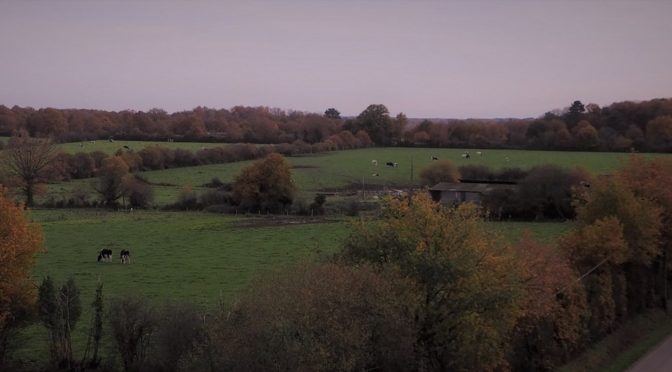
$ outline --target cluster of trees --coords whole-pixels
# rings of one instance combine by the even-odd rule
[[[209,186],[215,189],[198,196],[191,187],[185,187],[178,196],[176,203],[167,207],[169,209],[181,209],[185,210],[206,209],[211,211],[224,212],[288,213],[297,193],[297,188],[293,180],[289,163],[279,153],[272,153],[242,169],[232,184],[224,184],[218,179],[213,179]],[[320,212],[325,201],[324,196],[316,199],[311,207]]]
[[[17,106],[10,108],[0,105],[0,135],[10,135],[23,131],[34,137],[49,137],[65,142],[109,138],[133,140],[165,140],[169,138],[186,141],[206,141],[236,143],[242,142],[259,143],[291,143],[298,140],[313,144],[326,141],[329,137],[343,131],[340,115],[329,114],[325,115],[293,111],[289,112],[265,107],[250,107],[236,106],[229,110],[225,109],[216,110],[203,107],[198,107],[190,111],[178,112],[171,114],[159,109],[153,109],[147,112],[137,111],[124,111],[116,112],[95,110],[46,108],[37,110],[29,107],[22,108]]]
[[[169,138],[186,141],[242,142],[275,144],[300,142],[318,144],[346,131],[359,138],[358,132],[366,133],[375,144],[381,146],[420,146],[617,151],[672,151],[672,99],[654,99],[641,102],[619,102],[605,107],[574,101],[567,109],[551,111],[536,119],[510,119],[424,120],[419,123],[411,123],[402,112],[392,119],[387,108],[381,104],[371,104],[355,118],[343,119],[337,109],[331,108],[325,111],[324,115],[259,107],[236,106],[229,110],[198,107],[193,110],[169,114],[162,110],[111,112],[107,111],[45,108],[40,109],[0,106],[0,135],[10,135],[21,132],[38,137],[50,137],[60,141],[115,138],[124,139],[164,140]]]
[[[437,122],[425,120],[404,133],[404,143],[415,145],[449,147],[475,147],[570,150],[629,151],[650,151],[667,152],[672,151],[672,99],[656,99],[639,103],[629,102],[620,102],[602,108],[594,104],[583,105],[580,101],[576,101],[567,109],[549,112],[537,119],[467,120],[441,120]]]

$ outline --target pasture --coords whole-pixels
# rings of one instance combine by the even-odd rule
[[[418,184],[418,175],[422,169],[430,164],[432,156],[453,161],[457,165],[482,165],[497,169],[509,167],[529,168],[536,165],[553,164],[568,168],[582,166],[594,174],[607,174],[613,172],[630,155],[623,153],[601,153],[509,150],[482,150],[483,156],[476,155],[477,150],[468,150],[472,155],[470,159],[461,158],[464,149],[394,148],[370,148],[365,149],[296,156],[286,158],[292,167],[292,173],[299,190],[303,192],[305,197],[320,191],[348,188],[355,189],[365,189],[387,187],[399,187]],[[170,203],[176,199],[163,199],[177,194],[182,186],[188,185],[195,187],[210,182],[212,178],[216,177],[225,182],[231,182],[243,167],[249,165],[251,161],[225,164],[219,164],[143,172],[144,176],[153,183],[176,185],[174,190],[156,190],[158,204]],[[389,161],[397,162],[399,166],[395,168],[384,165]],[[643,154],[647,157],[664,156],[669,158],[669,154]],[[374,166],[371,160],[377,160],[378,165]]]
[[[83,313],[74,334],[75,350],[81,352],[85,344],[91,315],[90,306],[97,282],[103,282],[105,301],[123,294],[141,295],[157,303],[170,300],[190,302],[212,312],[220,304],[228,304],[235,300],[236,294],[260,272],[293,264],[305,259],[326,257],[338,251],[348,230],[346,219],[308,224],[294,223],[271,217],[237,217],[203,213],[138,211],[131,213],[96,210],[34,210],[30,211],[30,219],[42,226],[45,236],[47,251],[38,256],[33,277],[37,281],[50,274],[59,286],[69,277],[73,277],[81,290]],[[530,230],[542,240],[552,242],[570,227],[572,223],[487,223],[487,227],[504,241],[516,240],[523,230]],[[39,366],[46,357],[46,331],[42,326],[32,325],[24,333],[27,344],[16,355],[29,364]],[[98,263],[95,258],[101,248],[113,249],[113,263]],[[131,265],[122,265],[119,261],[120,249],[131,249]]]
[[[58,148],[67,153],[73,154],[79,152],[88,152],[101,151],[108,154],[113,154],[119,150],[125,151],[129,149],[134,151],[138,151],[149,146],[161,146],[173,149],[181,149],[190,150],[195,152],[201,149],[206,148],[226,146],[228,144],[222,143],[209,143],[187,142],[150,141],[136,141],[116,140],[112,141],[106,140],[96,140],[94,141],[89,141],[73,142],[58,144]],[[124,147],[126,145],[128,149]]]
[[[286,157],[292,168],[292,173],[302,198],[310,200],[316,192],[342,189],[359,190],[377,189],[387,187],[394,188],[414,185],[418,185],[418,176],[421,170],[432,162],[432,156],[452,160],[457,166],[468,165],[482,165],[497,169],[512,167],[529,168],[536,165],[553,164],[569,168],[579,166],[584,167],[595,175],[611,173],[631,156],[625,153],[538,151],[514,150],[497,150],[413,148],[370,148]],[[232,163],[208,165],[141,172],[154,185],[155,205],[162,206],[174,202],[181,189],[185,186],[191,186],[196,191],[204,191],[203,185],[210,182],[215,177],[224,182],[231,182],[242,168],[252,163],[252,160]],[[78,189],[92,191],[92,180],[75,180],[68,182],[48,185],[48,192],[44,197],[52,196],[56,198],[64,197]],[[645,158],[666,157],[671,158],[669,154],[642,154]],[[389,167],[384,164],[389,161],[398,163],[398,167]],[[467,160],[460,155],[469,150],[471,157]],[[185,146],[188,144],[174,142],[170,145]],[[377,160],[378,166],[373,165],[372,160]],[[482,151],[482,156],[476,155],[477,151]],[[190,144],[197,147],[202,144]],[[214,146],[220,144],[208,144]]]

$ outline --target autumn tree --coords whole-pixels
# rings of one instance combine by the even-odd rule
[[[52,145],[51,140],[26,137],[12,137],[2,154],[2,162],[7,170],[9,175],[17,180],[19,186],[25,196],[25,204],[28,206],[33,206],[36,184],[43,180],[44,176],[44,172],[53,161],[57,153],[56,147]]]
[[[414,347],[416,336],[414,315],[419,299],[413,283],[394,272],[381,273],[367,265],[353,266],[332,263],[299,265],[287,271],[270,273],[256,280],[242,294],[227,316],[213,324],[211,335],[216,370],[268,371],[273,370],[300,371],[359,371],[368,370],[399,371],[414,370],[416,360]]]
[[[458,182],[460,177],[460,173],[452,161],[448,160],[438,160],[440,161],[435,161],[421,170],[419,175],[420,181],[422,185],[430,186],[430,187],[440,182]]]
[[[567,113],[565,117],[568,124],[572,127],[578,123],[586,109],[582,102],[576,99],[569,108]]]
[[[535,370],[551,370],[572,355],[578,348],[584,344],[589,313],[586,300],[586,293],[582,282],[577,279],[581,276],[574,268],[566,253],[555,246],[538,241],[528,232],[524,232],[520,239],[512,245],[517,261],[521,279],[527,294],[524,306],[524,314],[518,321],[511,338],[512,352],[508,360],[512,370],[530,371]]]
[[[31,273],[36,254],[42,249],[43,239],[39,226],[29,223],[23,213],[22,208],[9,200],[5,195],[5,190],[0,187],[0,368],[3,364],[4,358],[12,345],[11,339],[18,327],[22,326],[30,314],[36,299]]]
[[[496,238],[486,232],[477,208],[471,204],[462,205],[457,208],[447,208],[435,203],[426,194],[417,194],[409,200],[387,200],[380,220],[354,222],[342,253],[346,260],[353,263],[370,263],[382,268],[393,268],[416,282],[420,289],[421,299],[418,315],[418,365],[425,370],[489,370],[503,364],[508,347],[508,337],[518,318],[523,314],[524,291],[517,273],[515,261],[509,249],[497,243]]]
[[[574,188],[590,184],[592,176],[585,169],[578,167],[572,170],[562,168],[556,165],[548,164],[533,167],[523,179],[519,181],[518,196],[518,202],[519,206],[529,218],[541,219],[545,217],[566,219],[574,216],[574,209],[572,205],[572,193]]]
[[[117,156],[113,156],[103,160],[101,168],[98,171],[98,178],[96,183],[94,186],[95,191],[99,193],[102,200],[107,206],[116,206],[118,199],[122,197],[126,191],[124,181],[129,174],[129,167],[123,160],[123,159]]]
[[[650,200],[660,207],[662,220],[661,243],[662,255],[656,259],[654,268],[658,272],[657,291],[661,293],[661,306],[667,309],[668,295],[669,260],[672,256],[672,188],[672,161],[664,159],[657,159],[647,160],[640,156],[633,155],[617,172],[616,176],[619,181],[627,186],[638,196]]]
[[[647,145],[652,149],[658,151],[668,151],[672,150],[672,115],[658,117],[648,122],[646,126],[646,137]]]
[[[574,267],[582,274],[581,281],[586,290],[587,302],[590,310],[589,314],[588,329],[593,339],[599,339],[614,329],[616,322],[623,319],[627,314],[626,279],[621,265],[627,261],[629,257],[628,246],[624,236],[623,226],[615,216],[607,216],[572,231],[561,240],[561,246],[569,255]]]
[[[324,116],[331,119],[341,119],[340,112],[334,108],[329,108],[325,111]]]
[[[356,125],[356,129],[360,129],[366,131],[374,143],[378,145],[387,145],[391,143],[390,132],[392,129],[392,120],[389,115],[387,107],[381,104],[372,104],[357,116]]]
[[[660,293],[656,293],[656,273],[652,268],[653,263],[660,257],[663,251],[661,246],[662,220],[662,208],[652,200],[636,195],[628,185],[620,182],[616,178],[593,182],[590,192],[584,195],[585,200],[577,209],[577,221],[579,229],[585,230],[596,224],[605,223],[605,219],[612,218],[622,226],[622,236],[626,246],[622,263],[614,262],[613,268],[621,271],[625,281],[622,287],[625,294],[615,293],[616,301],[626,302],[623,306],[617,304],[617,309],[624,309],[629,314],[635,314],[656,303],[656,299],[660,297]],[[613,226],[609,232],[594,233],[595,244],[617,235],[617,229]],[[614,248],[601,250],[591,262],[597,264],[614,254]],[[574,245],[582,247],[591,244],[585,237]],[[603,276],[604,283],[600,285],[607,287],[608,277]]]
[[[243,169],[236,178],[233,184],[233,192],[234,198],[243,209],[250,210],[280,211],[292,204],[296,191],[296,187],[292,178],[289,164],[281,154],[273,153]]]

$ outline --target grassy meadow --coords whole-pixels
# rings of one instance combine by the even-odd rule
[[[58,144],[58,148],[65,152],[73,154],[79,152],[88,152],[101,151],[108,154],[113,154],[119,150],[126,151],[125,145],[131,150],[138,151],[149,146],[161,146],[173,149],[182,149],[194,151],[194,152],[204,148],[218,147],[228,145],[223,143],[209,143],[187,142],[150,141],[136,141],[116,140],[112,142],[108,140],[97,140],[93,141],[89,141],[73,142]]]

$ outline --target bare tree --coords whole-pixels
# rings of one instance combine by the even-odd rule
[[[34,197],[35,187],[42,177],[42,173],[53,161],[57,153],[57,149],[49,139],[25,137],[12,137],[9,141],[7,146],[3,151],[1,158],[2,162],[7,170],[9,176],[15,177],[19,182],[20,187],[25,196],[27,206],[32,206]]]

